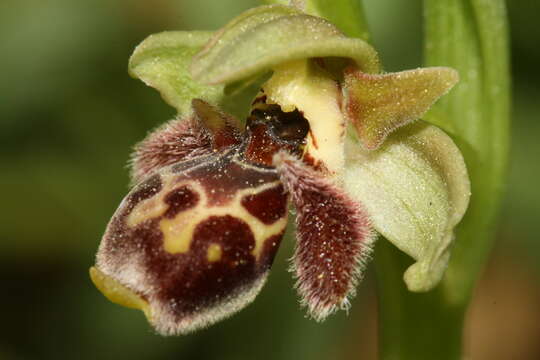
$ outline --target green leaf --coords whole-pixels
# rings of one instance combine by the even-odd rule
[[[348,36],[359,38],[366,41],[369,39],[369,34],[367,31],[366,21],[363,15],[362,2],[358,0],[343,0],[339,1],[333,0],[305,0],[305,12],[309,14],[322,17],[334,24]]]
[[[348,120],[353,124],[362,143],[368,149],[376,149],[382,144],[388,134],[400,127],[420,118],[437,99],[449,91],[458,82],[458,75],[455,70],[444,67],[432,67],[385,74],[365,74],[354,69],[347,69],[343,86],[344,92],[344,103],[343,110]]]
[[[191,76],[188,68],[194,54],[198,52],[211,37],[212,33],[195,31],[191,32],[176,31],[155,34],[150,36],[141,43],[135,50],[129,61],[129,72],[133,77],[138,78],[149,86],[156,88],[167,103],[177,109],[180,114],[186,114],[191,112],[191,99],[200,98],[212,104],[219,103],[223,95],[223,85],[204,85],[194,81]]]
[[[343,57],[353,59],[363,72],[374,73],[379,71],[378,57],[374,49],[362,40],[345,37],[336,27],[324,19],[299,13],[293,8],[277,5],[256,8],[240,15],[215,35],[204,49],[194,58],[191,69],[193,78],[203,83],[209,84],[228,83],[244,79],[289,61],[315,57]]]
[[[391,135],[377,151],[366,151],[351,141],[347,150],[347,161],[345,175],[345,187],[352,196],[366,207],[371,216],[374,228],[392,243],[417,261],[406,272],[404,277],[410,291],[430,291],[441,279],[446,268],[450,253],[450,245],[454,238],[453,231],[467,209],[470,193],[467,170],[460,152],[452,140],[440,129],[421,121],[403,128]]]

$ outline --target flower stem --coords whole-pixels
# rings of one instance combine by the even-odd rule
[[[375,251],[375,263],[377,275],[377,287],[379,303],[379,358],[383,360],[392,360],[423,359],[454,360],[460,358],[461,350],[462,332],[465,308],[462,304],[452,305],[445,297],[445,293],[439,288],[428,293],[412,293],[407,289],[403,280],[403,272],[413,263],[407,256],[384,239],[379,239]]]

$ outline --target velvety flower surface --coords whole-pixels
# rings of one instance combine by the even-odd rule
[[[93,282],[112,301],[142,310],[158,332],[165,335],[186,333],[209,325],[236,312],[252,301],[264,284],[286,228],[290,204],[296,209],[296,250],[291,263],[301,301],[313,318],[321,320],[338,309],[347,309],[378,232],[416,261],[403,276],[411,291],[428,291],[441,280],[449,258],[454,229],[466,210],[470,193],[467,172],[461,154],[451,139],[438,128],[416,120],[457,82],[458,74],[450,68],[428,68],[381,75],[376,53],[365,41],[347,37],[326,20],[304,14],[296,8],[284,6],[265,6],[246,11],[214,34],[203,32],[167,32],[150,36],[135,51],[130,61],[130,73],[161,92],[164,99],[179,111],[179,117],[161,126],[137,146],[131,161],[133,187],[111,219],[99,247],[95,266],[90,271]],[[231,99],[231,89],[247,87],[271,70],[271,77],[261,82],[245,115],[245,123],[219,109]]]

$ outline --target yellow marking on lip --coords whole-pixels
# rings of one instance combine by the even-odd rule
[[[126,224],[130,227],[136,226],[144,221],[158,217],[165,213],[169,206],[169,205],[164,202],[164,197],[173,189],[171,186],[171,176],[167,174],[162,174],[161,179],[163,185],[161,190],[155,195],[138,203],[133,209],[126,219]],[[175,183],[175,188],[183,185],[181,184],[177,186]]]
[[[159,227],[163,234],[163,242],[164,250],[170,253],[185,253],[189,250],[193,236],[193,233],[196,226],[204,216],[205,207],[208,200],[203,187],[195,181],[190,183],[191,190],[197,193],[199,197],[197,204],[192,208],[179,212],[173,219],[164,218],[159,223]]]
[[[218,244],[212,243],[214,244],[210,244],[207,250],[207,258],[208,262],[215,262],[221,260],[222,254],[222,249],[220,245]]]
[[[195,207],[180,213],[174,219],[162,219],[159,225],[164,237],[164,250],[172,254],[188,252],[192,242],[195,228],[202,222],[212,216],[224,216],[229,215],[245,222],[249,227],[254,235],[255,243],[252,253],[257,259],[260,256],[265,240],[272,236],[278,235],[284,231],[287,223],[287,212],[282,218],[270,225],[265,224],[251,214],[241,205],[241,201],[244,196],[256,194],[279,185],[280,181],[277,181],[254,188],[248,188],[237,192],[232,200],[224,206],[215,206],[209,207],[205,193],[200,185],[195,186],[191,183],[192,190],[197,192],[200,196],[200,200]]]
[[[143,201],[137,205],[129,215],[127,219],[127,224],[129,227],[133,227],[145,221],[146,220],[155,218],[163,215],[169,206],[163,200],[163,196],[160,195],[159,197],[154,197]]]
[[[147,301],[130,289],[126,287],[110,276],[105,274],[96,267],[91,267],[89,270],[91,280],[101,293],[112,302],[127,307],[142,310],[148,319],[151,320],[151,314],[150,307]]]

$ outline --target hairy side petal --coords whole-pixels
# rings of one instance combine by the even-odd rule
[[[192,104],[193,112],[195,117],[202,127],[208,131],[211,135],[213,150],[221,150],[226,147],[241,143],[241,137],[240,124],[237,119],[230,115],[225,113],[218,108],[200,99],[193,99]]]
[[[191,116],[185,119],[174,119],[164,124],[149,134],[143,141],[136,145],[130,161],[131,171],[131,178],[132,184],[136,184],[152,173],[164,167],[181,161],[190,159],[195,157],[212,153],[211,140],[209,132],[204,129],[199,122]]]
[[[200,99],[192,99],[192,114],[188,118],[171,120],[149,134],[147,138],[135,146],[135,150],[130,161],[132,183],[136,184],[145,177],[161,168],[178,162],[213,153],[214,150],[221,150],[226,147],[241,143],[241,135],[239,125],[234,117],[224,113],[215,107]]]
[[[367,213],[360,204],[350,199],[341,189],[328,179],[299,160],[281,152],[275,156],[274,161],[282,180],[290,194],[297,211],[296,225],[298,242],[293,260],[293,268],[296,273],[298,290],[302,298],[302,303],[308,307],[311,316],[320,322],[338,309],[347,309],[349,305],[348,299],[354,295],[356,286],[369,255],[374,238]]]

